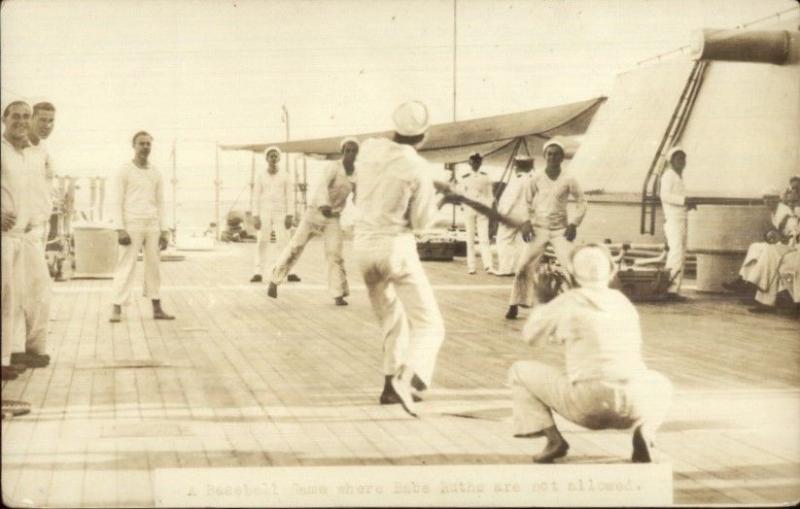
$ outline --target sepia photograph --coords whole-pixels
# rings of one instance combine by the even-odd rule
[[[800,504],[800,4],[793,0],[6,0],[0,3],[0,98],[2,102],[2,436],[0,482],[3,506],[24,508],[289,507],[588,507],[783,506]]]

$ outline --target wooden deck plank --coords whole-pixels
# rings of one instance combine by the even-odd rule
[[[108,324],[108,281],[76,280],[56,285],[50,326],[53,363],[2,385],[4,397],[18,396],[33,403],[33,414],[3,424],[3,488],[42,497],[49,506],[154,504],[150,474],[156,468],[349,465],[497,464],[528,463],[544,440],[515,440],[511,435],[509,391],[505,384],[508,369],[515,360],[534,357],[557,366],[564,363],[559,348],[532,351],[518,340],[524,320],[503,320],[511,280],[485,274],[467,275],[464,263],[425,263],[448,329],[432,385],[420,407],[422,419],[412,419],[399,407],[376,404],[383,385],[381,337],[346,242],[345,259],[352,290],[348,307],[336,307],[325,290],[327,276],[320,242],[312,242],[296,268],[304,282],[281,285],[278,300],[267,298],[265,284],[248,284],[254,246],[225,245],[218,252],[190,254],[185,262],[163,264],[163,304],[176,321],[152,321],[150,304],[138,288],[121,324]],[[774,503],[798,498],[800,440],[791,438],[800,404],[800,351],[795,322],[783,317],[752,316],[730,298],[690,294],[691,302],[675,306],[640,304],[648,365],[665,373],[676,385],[675,403],[659,437],[660,452],[672,462],[677,503]],[[572,446],[566,463],[621,463],[630,456],[630,435],[622,432],[595,433],[558,421]],[[100,492],[85,492],[108,475],[114,481]],[[129,480],[136,491],[131,497],[120,487]]]

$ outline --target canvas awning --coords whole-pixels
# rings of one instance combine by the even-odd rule
[[[523,140],[527,146],[530,154],[540,153],[543,143],[555,136],[567,137],[584,133],[595,113],[605,99],[600,97],[584,101],[514,113],[435,125],[431,126],[428,139],[420,151],[430,162],[451,163],[465,162],[471,154],[478,152],[485,156],[485,163],[505,164],[517,140]],[[240,150],[260,152],[273,145],[288,153],[301,153],[312,156],[332,159],[338,157],[340,140],[347,135],[361,140],[372,137],[391,137],[392,131],[355,134],[344,133],[340,136],[296,141],[221,145],[222,150]]]

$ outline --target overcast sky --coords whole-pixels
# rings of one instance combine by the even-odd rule
[[[288,106],[293,139],[386,129],[391,111],[400,101],[417,98],[428,104],[434,123],[453,120],[454,4],[456,15],[457,119],[466,119],[580,100],[608,93],[615,74],[635,66],[638,61],[689,43],[694,30],[704,27],[732,27],[796,6],[794,0],[561,0],[499,1],[477,0],[410,1],[146,0],[11,0],[2,2],[2,99],[52,100],[58,109],[57,124],[50,143],[61,173],[101,175],[131,157],[130,136],[139,129],[147,129],[156,136],[153,159],[167,168],[172,140],[177,138],[179,170],[205,177],[214,164],[214,142],[236,143],[284,139],[281,105]],[[249,155],[224,154],[225,184],[238,189],[241,169],[249,167]]]

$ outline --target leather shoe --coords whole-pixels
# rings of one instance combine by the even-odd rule
[[[287,281],[290,282],[300,282],[301,280],[302,279],[298,276],[294,274],[289,274],[287,277]]]
[[[0,369],[0,378],[4,381],[16,380],[18,376],[18,372],[9,366],[2,366]]]
[[[0,401],[0,405],[2,408],[2,414],[4,419],[7,416],[21,416],[30,413],[31,409],[30,404],[26,402],[17,400],[9,400],[3,399]]]
[[[257,274],[253,276],[252,277],[250,280],[251,283],[259,283],[263,281],[262,275],[258,274]]]
[[[155,320],[174,320],[175,316],[167,314],[162,310],[157,310],[159,311],[154,311],[153,318]]]
[[[50,356],[46,354],[38,354],[26,352],[24,353],[15,353],[11,355],[11,364],[14,365],[18,364],[33,368],[37,368],[46,367],[50,362]]]
[[[518,314],[518,306],[514,305],[510,305],[508,310],[505,316],[506,319],[512,320],[517,318]]]

